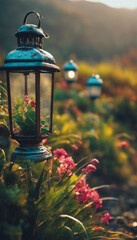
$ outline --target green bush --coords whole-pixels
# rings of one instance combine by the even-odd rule
[[[62,149],[57,149],[54,153],[54,158],[46,162],[41,163],[41,174],[36,178],[38,166],[33,166],[32,171],[28,168],[24,169],[17,165],[12,163],[7,163],[2,166],[0,173],[0,209],[1,213],[0,220],[0,238],[6,240],[11,240],[15,239],[22,240],[41,240],[47,239],[51,240],[82,239],[91,239],[105,237],[108,239],[112,239],[114,235],[118,239],[126,239],[124,234],[110,231],[104,224],[106,222],[111,218],[109,214],[107,220],[103,212],[97,210],[101,208],[102,201],[97,192],[95,187],[91,188],[87,185],[85,176],[84,174],[90,174],[88,168],[91,165],[90,172],[95,170],[94,161],[97,162],[97,160],[92,160],[92,165],[88,163],[92,159],[87,159],[87,163],[86,163],[83,174],[78,175],[76,175],[79,167],[78,164],[75,173],[73,171],[76,166],[72,158]],[[4,155],[1,155],[0,161],[3,162]]]

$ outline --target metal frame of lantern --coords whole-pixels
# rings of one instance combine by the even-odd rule
[[[91,75],[93,76],[89,78],[86,83],[87,87],[87,89],[89,96],[92,100],[94,100],[100,97],[102,85],[103,84],[103,80],[101,79],[99,75]]]
[[[78,79],[78,70],[79,68],[77,64],[72,60],[71,60],[66,63],[65,64],[63,68],[64,77],[66,82],[69,84],[73,83],[74,82]]]
[[[18,30],[15,35],[17,38],[18,48],[8,53],[4,63],[0,68],[0,70],[6,71],[7,81],[8,102],[9,112],[9,117],[11,137],[19,142],[20,146],[16,148],[11,157],[12,162],[19,161],[26,161],[30,160],[32,162],[42,161],[48,159],[53,155],[47,151],[46,147],[41,144],[42,139],[44,139],[48,135],[52,133],[52,122],[53,104],[54,82],[54,73],[60,71],[59,67],[55,65],[55,60],[53,56],[42,48],[43,44],[43,38],[48,38],[48,35],[44,33],[40,26],[41,25],[40,16],[36,11],[32,11],[27,13],[24,19],[23,24]],[[27,82],[29,77],[29,73],[35,73],[35,90],[36,108],[36,112],[35,135],[31,136],[19,135],[14,132],[13,126],[12,103],[11,92],[12,90],[10,84],[11,84],[10,73],[17,73],[24,74],[24,78],[25,90],[24,94],[27,95]],[[40,131],[40,93],[41,73],[51,74],[51,94],[50,117],[50,125],[48,134],[43,136]],[[28,24],[27,19],[30,14],[36,14],[38,21],[38,25]]]

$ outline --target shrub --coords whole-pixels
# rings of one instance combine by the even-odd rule
[[[0,234],[0,238],[8,240],[17,239],[22,240],[33,239],[31,240],[39,239],[43,240],[47,239],[51,240],[82,239],[98,239],[102,237],[112,239],[114,235],[118,239],[125,239],[123,233],[114,233],[107,228],[106,226],[111,218],[110,214],[102,212],[100,210],[102,206],[102,200],[99,195],[96,188],[90,188],[86,181],[86,175],[90,174],[96,170],[96,165],[99,163],[97,159],[89,160],[82,170],[81,174],[77,176],[78,167],[71,156],[68,156],[67,152],[63,149],[57,149],[53,152],[54,156],[50,161],[42,163],[42,170],[39,178],[36,178],[36,172],[37,166],[32,168],[32,173],[30,173],[30,169],[23,169],[19,166],[15,164],[9,163],[4,164],[0,172],[0,204],[1,212],[0,223],[1,229]],[[1,154],[1,163],[4,156]],[[74,174],[74,169],[76,170]]]

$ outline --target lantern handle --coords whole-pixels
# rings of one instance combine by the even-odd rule
[[[40,18],[40,14],[35,11],[31,11],[27,13],[24,18],[23,25],[26,25],[27,24],[27,20],[28,16],[29,15],[33,13],[35,13],[39,21],[38,24],[38,28],[40,28],[41,23]]]

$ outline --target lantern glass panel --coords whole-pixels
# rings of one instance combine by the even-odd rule
[[[100,96],[101,92],[101,87],[99,86],[89,86],[87,87],[89,95],[89,96],[94,98],[95,96],[95,98]]]
[[[44,72],[40,74],[40,132],[42,135],[46,135],[49,134],[51,125],[51,99],[52,81],[52,74],[44,73]]]
[[[11,96],[11,104],[12,112],[13,130],[13,134],[21,136],[31,136],[31,135],[35,136],[36,134],[36,109],[35,88],[35,73],[30,73],[27,72],[23,73],[10,73],[9,78],[10,76]]]
[[[8,115],[9,117],[8,110],[8,103],[7,92],[6,77],[5,73],[4,72],[0,72],[0,121],[2,116],[2,122],[6,125],[8,124],[9,127],[9,119]]]

